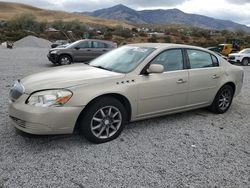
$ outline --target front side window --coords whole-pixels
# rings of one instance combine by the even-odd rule
[[[74,42],[67,46],[66,49],[79,48],[91,48],[91,41],[77,41],[75,42]]]
[[[191,69],[203,68],[212,67],[214,66],[211,56],[209,53],[198,50],[187,50],[187,52],[190,64]]]
[[[91,48],[91,41],[83,41],[85,42],[81,42],[76,46],[79,48]]]
[[[181,49],[174,49],[172,50],[168,50],[163,52],[156,57],[151,63],[152,64],[160,64],[164,66],[164,70],[166,71],[170,71],[181,70],[183,69],[183,58]]]

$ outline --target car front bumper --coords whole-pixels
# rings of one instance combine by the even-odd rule
[[[55,64],[59,63],[58,62],[58,58],[60,57],[56,54],[49,54],[51,53],[47,54],[47,56],[48,60]]]
[[[83,108],[84,107],[37,107],[30,105],[19,103],[9,103],[9,114],[11,122],[16,128],[24,132],[34,134],[40,135],[57,134],[69,134],[73,133],[77,119]]]
[[[241,57],[236,57],[234,56],[230,57],[229,55],[228,60],[229,62],[234,63],[239,63],[243,60],[242,59]]]

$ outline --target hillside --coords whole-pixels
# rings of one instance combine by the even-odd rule
[[[201,28],[221,30],[226,29],[231,31],[235,31],[241,29],[247,32],[250,32],[250,27],[230,21],[226,20],[221,20],[195,14],[188,14],[177,9],[169,9],[165,10],[161,9],[155,10],[147,10],[137,11],[127,7],[121,4],[120,4],[113,7],[102,9],[92,12],[84,12],[81,14],[91,16],[123,21],[140,24],[181,24],[188,25]]]
[[[61,11],[57,11],[42,9],[35,7],[23,4],[18,3],[0,2],[0,20],[8,20],[14,16],[18,14],[25,13],[30,13],[37,17],[38,21],[47,21],[49,22],[57,20],[67,21],[71,21],[75,19],[77,19],[81,22],[88,24],[101,25],[109,26],[110,27],[114,27],[118,25],[122,25],[125,27],[131,28],[132,26],[123,22],[119,21],[103,19],[94,17],[87,16],[71,13]]]
[[[146,24],[147,22],[142,19],[140,13],[136,11],[123,5],[118,5],[116,6],[104,9],[97,10],[93,12],[86,12],[81,14],[86,15],[90,15],[94,17],[100,17],[108,19],[112,19],[129,22],[132,23],[142,24]]]

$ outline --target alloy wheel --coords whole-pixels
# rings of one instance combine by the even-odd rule
[[[70,64],[70,59],[67,57],[62,57],[60,60],[60,64],[62,65],[66,65]]]
[[[218,102],[219,108],[223,111],[227,109],[230,105],[231,104],[232,96],[231,91],[229,89],[225,88],[221,93],[219,97],[219,101]]]
[[[105,106],[107,107],[103,107],[96,112],[93,116],[91,122],[91,131],[97,138],[102,139],[106,139],[112,137],[119,129],[122,123],[122,116],[120,110],[113,106]]]
[[[246,66],[249,64],[249,60],[246,58],[244,58],[242,62],[243,65]]]

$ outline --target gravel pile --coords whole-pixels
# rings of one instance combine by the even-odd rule
[[[207,187],[249,188],[250,182],[250,94],[250,66],[244,68],[245,72],[244,85],[241,94],[235,98],[229,111],[225,114],[217,115],[211,113],[204,109],[196,110],[128,124],[118,139],[104,144],[96,145],[90,144],[78,134],[57,136],[29,136],[18,133],[11,125],[7,113],[9,89],[15,80],[39,71],[52,69],[53,67],[46,57],[49,49],[20,48],[11,50],[5,49],[0,51],[0,158],[0,187],[12,188],[37,187],[87,188],[94,187],[98,188],[125,187],[147,187],[151,188],[174,187],[188,188]]]
[[[49,41],[45,39],[41,38],[40,38],[33,36],[30,35],[30,36],[25,37],[19,40],[14,43],[14,47],[19,48],[31,47],[36,48],[49,48],[52,43]]]

